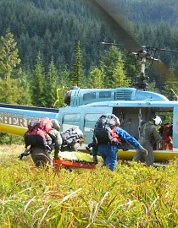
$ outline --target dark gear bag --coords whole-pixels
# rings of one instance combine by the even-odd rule
[[[83,138],[83,132],[79,129],[80,128],[76,126],[76,127],[69,128],[69,129],[63,132],[61,132],[61,135],[63,143],[62,146],[69,146],[69,147],[73,145],[77,142],[80,142]]]
[[[108,115],[103,115],[99,117],[98,121],[96,123],[94,130],[94,140],[96,144],[110,144],[112,141],[112,129],[116,126],[118,125],[118,121],[117,117],[113,114],[106,114]]]
[[[28,130],[24,135],[25,146],[26,148],[30,145],[31,146],[35,146],[46,147],[47,145],[46,136],[48,133],[52,128],[52,124],[51,119],[47,118],[49,117],[45,117],[43,118],[39,118],[32,121],[30,123],[28,126]]]

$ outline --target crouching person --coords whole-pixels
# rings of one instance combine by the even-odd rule
[[[47,117],[43,117],[45,118],[40,118],[33,121],[29,124],[28,129],[24,136],[25,146],[26,149],[24,153],[20,154],[19,159],[22,159],[24,155],[25,156],[31,154],[32,159],[35,164],[37,167],[42,166],[44,166],[48,164],[51,166],[53,165],[53,160],[51,152],[54,148],[54,157],[58,159],[60,149],[62,144],[62,139],[59,131],[60,127],[60,123],[57,120],[53,119],[52,120]]]
[[[59,153],[61,149],[62,145],[62,138],[60,132],[59,133],[60,128],[60,124],[57,120],[53,119],[52,120],[52,129],[48,132],[48,136],[52,139],[52,144],[54,147],[54,159],[58,159],[59,157]]]

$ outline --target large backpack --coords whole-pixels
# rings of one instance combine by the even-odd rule
[[[96,144],[107,144],[111,143],[112,135],[112,130],[116,125],[117,127],[117,117],[115,115],[111,114],[106,114],[108,115],[101,115],[96,123],[94,130],[94,140]]]
[[[28,130],[24,135],[25,146],[26,148],[30,145],[32,146],[36,146],[45,147],[47,144],[46,140],[46,136],[48,133],[52,128],[52,120],[47,117],[43,117],[45,118],[39,118],[32,121],[30,123],[28,126]]]
[[[63,132],[61,132],[61,136],[63,141],[63,146],[69,146],[69,147],[73,145],[77,142],[80,142],[83,137],[83,132],[79,129],[80,128],[76,126],[76,127],[69,128],[69,129]]]

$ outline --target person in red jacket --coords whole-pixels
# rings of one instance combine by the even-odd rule
[[[172,137],[172,123],[169,123],[169,122],[161,126],[161,128],[159,130],[160,134],[162,137],[163,141],[162,145],[162,149],[168,150],[172,150],[172,146],[173,142]]]

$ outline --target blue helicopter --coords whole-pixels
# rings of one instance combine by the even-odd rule
[[[57,119],[61,124],[61,131],[64,131],[74,126],[78,126],[83,132],[85,137],[85,141],[81,146],[80,151],[86,151],[85,146],[92,141],[94,127],[99,117],[103,114],[113,113],[120,119],[121,127],[137,139],[139,138],[140,130],[142,123],[149,120],[151,116],[156,115],[161,116],[163,120],[169,115],[171,119],[172,127],[172,148],[165,148],[164,140],[155,146],[154,153],[155,161],[168,161],[178,156],[178,101],[170,101],[163,95],[155,92],[147,91],[147,86],[145,72],[145,66],[147,62],[151,62],[161,73],[169,75],[170,71],[160,60],[155,58],[150,55],[150,51],[163,50],[156,48],[142,46],[135,41],[114,15],[113,9],[106,4],[110,4],[109,1],[94,0],[95,5],[106,15],[108,24],[112,26],[116,32],[116,34],[123,42],[128,51],[138,56],[141,60],[141,74],[138,82],[131,88],[100,89],[83,89],[76,86],[71,90],[66,93],[65,99],[66,107],[60,107],[59,109],[51,108],[33,107],[8,104],[0,104],[0,132],[10,133],[23,136],[30,121],[33,119],[46,116],[53,119]],[[130,160],[134,157],[135,149],[128,143],[124,149],[120,149],[118,155],[119,159]]]

